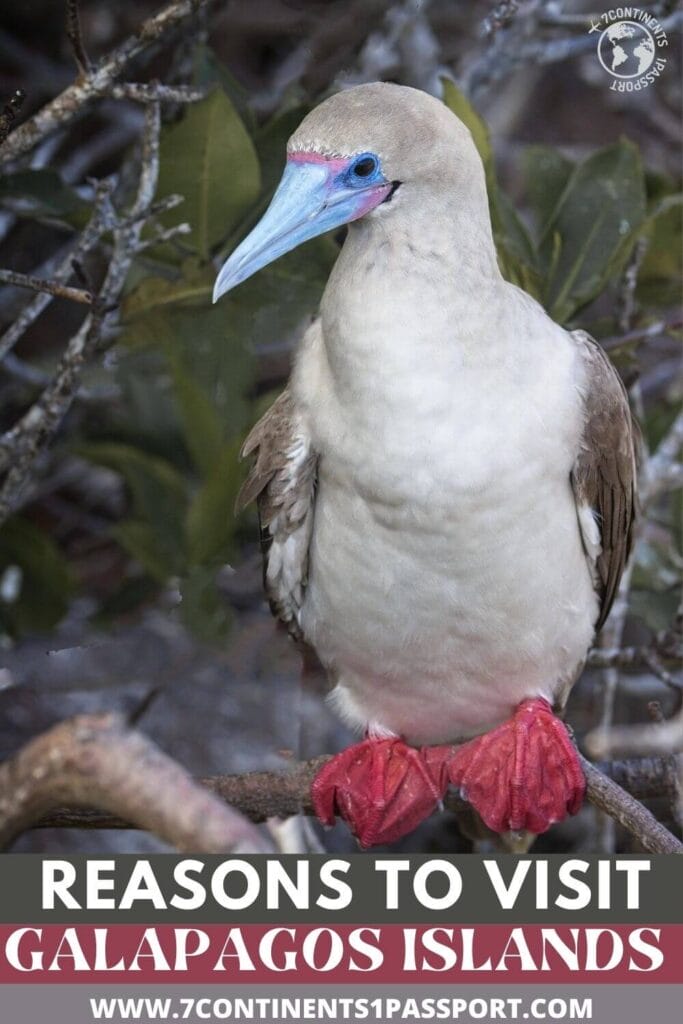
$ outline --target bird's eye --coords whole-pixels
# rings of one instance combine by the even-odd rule
[[[364,155],[359,158],[352,167],[352,172],[356,177],[363,178],[369,177],[378,169],[378,161],[374,156],[368,155]]]

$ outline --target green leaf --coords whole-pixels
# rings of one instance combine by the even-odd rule
[[[129,616],[156,598],[159,590],[159,582],[149,574],[145,574],[141,574],[125,578],[114,592],[103,599],[96,613],[91,620],[95,626],[109,628],[118,620],[124,616]]]
[[[0,202],[13,210],[17,214],[45,220],[80,228],[84,226],[90,214],[91,206],[75,189],[63,182],[57,171],[45,169],[38,170],[26,170],[0,176]]]
[[[184,203],[162,216],[163,223],[168,226],[188,221],[192,234],[183,237],[183,243],[193,247],[203,260],[208,260],[213,248],[222,241],[245,215],[260,194],[260,173],[258,159],[252,142],[232,103],[221,89],[216,89],[204,100],[188,107],[182,120],[163,129],[160,150],[160,172],[157,192],[161,196],[178,192],[186,198]]]
[[[245,282],[215,308],[223,310],[224,326],[236,339],[248,339],[250,344],[256,348],[282,343],[291,332],[305,324],[317,311],[322,293],[340,249],[329,234],[313,240],[285,255]]]
[[[255,117],[249,105],[249,92],[219,59],[214,51],[209,47],[201,43],[195,47],[193,56],[194,70],[193,83],[202,89],[214,85],[219,85],[231,102],[242,120],[252,134],[255,127]]]
[[[153,524],[130,519],[113,526],[112,535],[131,556],[140,564],[147,574],[159,583],[163,584],[179,570],[179,565],[164,546],[163,540]]]
[[[450,79],[442,77],[443,91],[443,102],[465,125],[469,129],[485,168],[487,181],[491,181],[494,176],[493,154],[487,125],[481,117],[474,109],[464,95]]]
[[[630,615],[641,618],[654,634],[667,629],[669,629],[676,614],[678,601],[676,592],[673,588],[669,591],[659,592],[648,590],[641,590],[634,588],[631,592],[629,610]]]
[[[540,297],[542,280],[537,268],[537,259],[534,246],[524,224],[508,196],[494,184],[489,189],[493,232],[501,271],[507,279],[523,288],[536,297]]]
[[[536,295],[539,293],[539,282],[536,270],[536,254],[527,230],[509,198],[498,185],[495,172],[494,158],[487,125],[454,83],[446,78],[442,78],[444,103],[468,128],[484,166],[492,224],[501,271],[506,278]]]
[[[122,401],[109,410],[109,416],[100,423],[99,419],[90,426],[89,434],[91,439],[114,441],[135,447],[183,468],[187,468],[187,459],[183,450],[183,431],[178,409],[174,396],[165,358],[161,350],[148,346],[121,346],[116,365],[116,379],[122,394]]]
[[[286,160],[286,143],[309,111],[311,107],[296,104],[288,109],[279,111],[262,126],[253,137],[261,165],[263,192],[268,197],[274,190],[284,169]]]
[[[123,477],[131,494],[132,519],[116,527],[118,537],[147,570],[160,579],[182,572],[186,561],[184,524],[188,503],[188,492],[185,480],[167,461],[149,455],[139,449],[121,444],[101,442],[77,445],[75,450],[80,456],[119,472]]]
[[[129,324],[136,316],[156,310],[178,305],[190,306],[210,304],[215,273],[210,266],[199,266],[195,260],[187,260],[171,278],[151,276],[144,278],[125,298],[122,307],[123,317]]]
[[[597,296],[610,278],[622,269],[632,248],[634,230],[641,226],[645,216],[645,196],[644,179],[638,150],[631,142],[624,140],[593,154],[573,171],[546,227],[540,250],[542,259],[548,263],[552,257],[554,245],[553,236],[559,234],[562,245],[554,269],[546,280],[545,304],[554,319],[565,323],[576,310]]]
[[[208,396],[222,425],[223,436],[227,438],[235,436],[243,430],[247,416],[247,396],[253,380],[254,360],[246,348],[243,339],[250,337],[250,322],[240,306],[241,316],[234,315],[229,301],[216,306],[190,310],[180,308],[147,314],[136,322],[135,327],[139,341],[158,345],[172,371],[172,378],[177,382],[179,374],[184,373],[193,380]],[[175,394],[180,415],[183,416],[182,395]],[[188,443],[188,450],[192,450],[194,444]]]
[[[233,552],[233,540],[235,529],[234,504],[241,480],[239,468],[239,456],[240,442],[236,441],[225,446],[211,469],[210,474],[190,505],[187,518],[187,527],[189,558],[192,564],[219,564],[229,560]]]
[[[174,392],[182,421],[187,447],[198,470],[205,476],[210,474],[218,459],[223,446],[225,425],[222,421],[217,410],[208,395],[184,368],[181,359],[169,357],[173,382]]]
[[[680,300],[680,283],[683,276],[683,195],[679,193],[666,196],[655,203],[649,213],[643,233],[648,237],[648,247],[638,276],[637,298],[646,305],[658,307],[678,304]]]
[[[72,590],[71,574],[65,557],[47,533],[22,517],[14,517],[5,522],[0,531],[0,577],[7,586],[7,591],[0,598],[0,627],[11,635],[16,636],[27,632],[46,631],[56,626],[66,613]],[[14,580],[14,593],[9,585]]]
[[[241,340],[253,334],[251,312],[235,315],[235,308],[241,309],[245,294],[243,290],[218,307],[210,305],[213,271],[190,262],[183,267],[185,276],[172,281],[160,278],[150,278],[128,295],[124,309],[128,323],[121,343],[134,348],[156,348],[162,353],[171,372],[173,392],[186,447],[199,471],[205,476],[210,472],[227,439],[241,433],[247,414],[246,396],[252,383],[253,361]]]
[[[202,642],[212,645],[223,645],[232,625],[232,617],[229,607],[218,591],[216,584],[216,569],[196,565],[180,582],[181,601],[179,609],[182,620],[188,629]]]
[[[660,443],[669,431],[677,417],[682,410],[680,399],[669,403],[664,396],[658,402],[654,403],[641,420],[641,424],[649,450],[655,452]]]
[[[535,218],[539,237],[543,236],[565,189],[574,168],[573,162],[566,158],[555,148],[543,145],[534,145],[526,148],[522,158],[527,199]]]

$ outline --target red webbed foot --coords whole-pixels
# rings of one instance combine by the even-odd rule
[[[552,824],[580,810],[585,790],[585,780],[576,751],[566,727],[553,713],[548,701],[539,698],[522,701],[511,719],[489,732],[468,742],[459,748],[448,764],[449,780],[459,788],[464,798],[473,805],[487,826],[498,833],[525,830],[537,834],[546,831]]]
[[[443,797],[448,784],[445,756],[437,756],[440,749],[451,754],[454,748],[428,748],[420,750],[409,746],[399,738],[378,739],[368,738],[334,756],[323,767],[313,781],[311,792],[315,812],[323,824],[333,825],[336,813],[346,821],[362,847],[390,843],[409,833],[434,810]]]

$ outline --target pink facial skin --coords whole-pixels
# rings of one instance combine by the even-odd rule
[[[328,168],[331,175],[335,177],[347,169],[351,163],[353,158],[328,157],[313,151],[298,151],[287,154],[287,162],[302,163],[312,163],[322,165]]]
[[[351,165],[355,157],[326,157],[314,151],[299,151],[287,154],[287,163],[311,163],[321,165],[328,169],[328,189],[332,191],[339,178]],[[382,203],[392,189],[392,183],[380,183],[375,185],[371,185],[364,189],[358,189],[359,206],[350,218],[348,222],[359,219]]]

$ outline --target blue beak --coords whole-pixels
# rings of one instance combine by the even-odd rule
[[[271,203],[260,221],[232,254],[220,270],[214,286],[213,297],[214,303],[224,294],[276,259],[306,241],[358,218],[383,200],[390,187],[384,180],[364,188],[354,187],[346,183],[339,167],[339,161],[303,160],[298,159],[289,161]]]

